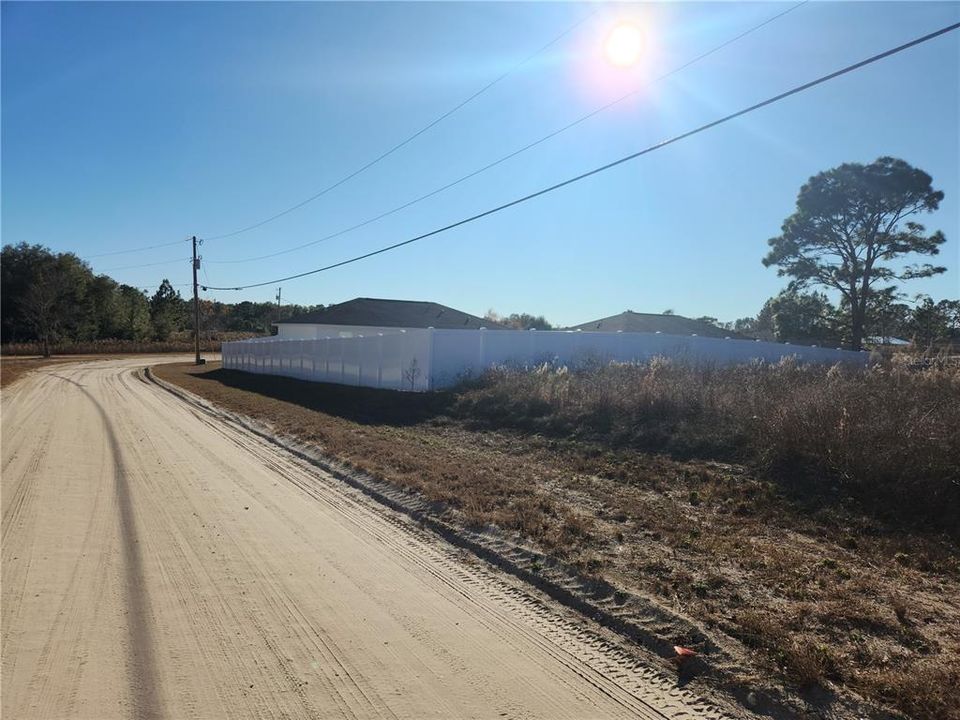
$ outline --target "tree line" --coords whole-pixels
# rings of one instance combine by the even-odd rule
[[[526,313],[513,313],[509,315],[502,315],[492,308],[484,314],[484,319],[504,326],[512,329],[521,330],[552,330],[556,328],[548,321],[547,321],[543,315],[534,315]]]
[[[806,291],[792,283],[777,295],[767,300],[757,314],[732,321],[722,321],[712,316],[700,316],[696,320],[746,337],[772,341],[832,347],[849,346],[851,321],[848,310],[843,304],[835,305],[824,292]],[[920,348],[960,343],[960,300],[945,299],[938,301],[921,294],[909,299],[891,288],[872,294],[867,304],[863,328],[865,342],[871,346],[891,344],[904,340]],[[487,311],[485,318],[518,330],[550,330],[556,327],[542,316],[520,313],[501,315],[493,311]],[[673,315],[675,311],[668,309],[662,314]]]
[[[850,347],[852,322],[849,309],[842,303],[834,305],[823,292],[806,292],[791,284],[777,295],[767,300],[756,316],[748,316],[732,322],[719,322],[714,318],[698,318],[728,330],[759,339],[821,346]],[[922,348],[960,342],[960,300],[945,299],[938,301],[921,294],[908,301],[906,297],[891,291],[873,294],[868,301],[863,322],[863,341],[870,346],[894,344],[904,340]]]
[[[0,265],[0,340],[4,345],[25,343],[34,344],[47,356],[55,347],[106,340],[140,343],[153,341],[190,340],[193,326],[193,299],[185,299],[165,278],[153,293],[118,282],[107,276],[95,274],[87,263],[72,253],[54,253],[44,246],[23,243],[3,246]],[[271,322],[318,309],[324,306],[285,305],[279,308],[273,303],[245,301],[231,304],[207,300],[200,300],[201,338],[214,339],[225,334],[265,335],[272,333]]]

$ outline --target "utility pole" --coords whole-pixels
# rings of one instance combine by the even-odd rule
[[[192,236],[192,242],[193,258],[192,262],[193,274],[194,321],[195,359],[195,364],[200,365],[205,363],[200,354],[200,335],[198,283],[197,274],[200,267],[200,259],[197,254],[198,242],[196,236]]]
[[[276,321],[278,324],[281,319],[280,315],[282,287],[278,287],[277,292],[276,298],[277,304],[276,317]]]

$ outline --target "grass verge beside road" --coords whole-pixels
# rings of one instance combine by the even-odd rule
[[[536,550],[692,620],[735,660],[738,681],[746,686],[780,684],[820,708],[830,706],[832,693],[854,694],[911,718],[960,718],[960,558],[939,512],[930,528],[883,507],[869,492],[870,473],[884,481],[883,502],[899,497],[910,514],[927,512],[929,501],[908,495],[939,487],[941,505],[953,501],[949,472],[957,429],[940,427],[956,401],[956,370],[913,376],[889,369],[890,377],[780,369],[763,376],[758,369],[694,378],[673,367],[596,369],[587,373],[493,374],[451,393],[412,394],[321,384],[227,371],[212,365],[158,365],[154,373],[233,412],[252,417],[370,475],[423,496],[452,524],[477,529],[495,526]]]

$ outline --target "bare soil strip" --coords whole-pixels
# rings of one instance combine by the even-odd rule
[[[75,356],[69,357],[59,356],[46,358],[38,356],[27,357],[17,356],[3,356],[0,360],[0,387],[6,388],[21,378],[36,370],[55,365],[100,359],[108,359],[107,356]]]
[[[456,549],[305,462],[250,433],[212,418],[134,374],[144,358],[42,368],[4,392],[2,415],[2,643],[3,716],[21,718],[402,717],[715,718],[730,716],[595,627]]]

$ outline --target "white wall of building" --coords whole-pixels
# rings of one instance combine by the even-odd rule
[[[803,362],[867,364],[870,353],[776,343],[653,333],[410,329],[381,333],[365,326],[356,336],[315,339],[296,339],[283,336],[222,343],[222,355],[224,368],[293,377],[313,381],[395,389],[421,391],[452,386],[462,378],[496,365],[532,366],[546,362],[573,367],[588,361],[644,362],[658,355],[685,362],[725,365],[763,361],[772,363],[791,356]]]

